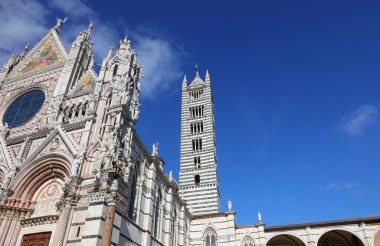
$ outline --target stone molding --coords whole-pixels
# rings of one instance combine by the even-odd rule
[[[51,216],[46,216],[33,218],[29,218],[27,219],[21,220],[21,223],[22,227],[34,226],[36,225],[51,224],[55,223],[58,221],[59,217],[58,215],[49,215]]]

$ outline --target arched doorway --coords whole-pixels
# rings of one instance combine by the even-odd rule
[[[10,183],[10,187],[14,191],[12,196],[3,201],[4,206],[11,208],[17,213],[17,217],[11,218],[1,226],[5,229],[0,234],[0,245],[34,245],[34,242],[39,242],[39,245],[49,245],[59,230],[58,223],[60,216],[56,206],[62,194],[62,187],[64,183],[64,178],[68,176],[70,172],[70,163],[65,157],[58,155],[52,155],[44,156],[33,162],[23,165],[20,170]],[[18,201],[17,203],[12,201]]]
[[[283,234],[275,236],[268,241],[267,246],[305,246],[304,242],[300,239],[299,238],[292,235],[286,234]]]
[[[380,230],[379,228],[376,234],[375,233],[374,245],[376,246],[380,246]]]
[[[325,233],[319,238],[317,246],[364,246],[364,243],[356,236],[354,234],[347,231],[341,230],[333,230]]]

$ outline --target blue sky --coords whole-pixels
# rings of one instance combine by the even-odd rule
[[[62,29],[62,38],[68,49],[74,37],[93,20],[96,63],[100,63],[111,45],[117,46],[118,41],[126,34],[131,38],[141,60],[145,78],[142,82],[142,112],[137,128],[148,149],[153,142],[160,142],[160,153],[166,160],[165,171],[173,170],[174,177],[178,177],[180,137],[180,87],[184,73],[190,81],[195,74],[194,64],[199,63],[200,73],[204,76],[206,68],[210,71],[214,93],[218,165],[219,171],[222,209],[226,210],[228,198],[232,199],[238,225],[257,223],[257,212],[261,211],[268,225],[286,224],[379,215],[380,199],[378,187],[380,168],[380,120],[379,116],[380,64],[380,3],[375,1],[214,1],[75,1],[2,0],[0,4],[0,63],[4,63],[10,55],[22,49],[26,43],[36,44],[55,23],[55,16],[70,17]]]

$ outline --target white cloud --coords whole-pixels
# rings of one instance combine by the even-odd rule
[[[59,0],[51,0],[49,3],[50,5],[59,9],[69,16],[70,18],[79,19],[85,17],[89,17],[94,15],[94,11],[86,5],[86,4],[79,0],[63,0],[65,1]]]
[[[327,190],[338,191],[344,191],[342,190],[351,191],[357,191],[359,189],[360,185],[357,183],[356,182],[340,183],[333,182],[333,183],[328,184],[326,187]]]
[[[180,81],[181,74],[179,62],[183,52],[175,46],[168,40],[162,37],[158,31],[142,27],[138,27],[136,31],[123,25],[120,29],[113,24],[103,20],[84,0],[52,0],[48,4],[42,5],[42,1],[34,0],[1,0],[0,5],[0,45],[0,63],[4,64],[12,54],[20,52],[27,42],[33,43],[39,41],[55,23],[50,23],[46,24],[49,17],[56,12],[60,13],[61,18],[68,16],[68,21],[62,27],[61,38],[67,49],[69,50],[72,43],[78,34],[82,31],[89,25],[90,21],[94,22],[93,34],[94,52],[96,63],[100,64],[111,46],[117,45],[119,40],[123,38],[125,34],[117,30],[128,30],[127,34],[134,40],[133,47],[137,52],[138,58],[142,65],[142,73],[144,77],[141,86],[142,96],[146,98],[153,99],[160,93],[166,90],[174,83]]]
[[[40,38],[42,38],[47,29],[46,24],[47,9],[39,2],[34,0],[2,0],[0,3],[0,60],[1,67],[9,59],[11,55],[20,52],[26,44],[28,42],[34,42]]]
[[[362,105],[352,113],[348,116],[343,119],[343,123],[342,128],[347,134],[355,136],[355,135],[359,135],[367,128],[377,120],[378,116],[378,109],[375,107],[371,105]]]
[[[169,88],[172,83],[178,82],[181,76],[181,72],[179,68],[179,61],[182,53],[174,47],[171,43],[163,39],[142,35],[137,35],[136,37],[137,43],[135,47],[138,55],[138,58],[142,65],[142,73],[144,77],[141,83],[141,87],[142,95],[153,100],[157,94]]]

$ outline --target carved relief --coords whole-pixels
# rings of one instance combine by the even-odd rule
[[[50,215],[57,215],[58,213],[56,207],[56,203],[59,202],[61,194],[62,194],[62,190],[61,188],[62,184],[56,181],[49,181],[44,185],[42,187],[39,191],[38,190],[33,198],[33,201],[36,201],[35,209],[32,218]]]

